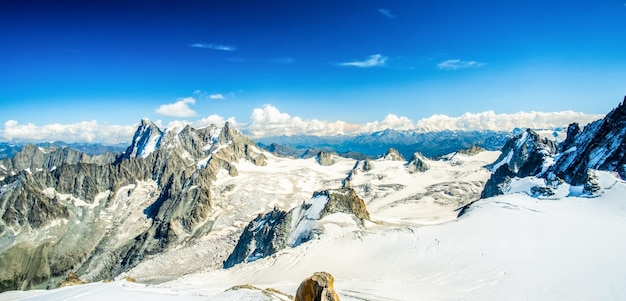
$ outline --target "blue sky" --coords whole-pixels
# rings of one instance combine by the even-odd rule
[[[240,124],[250,124],[255,109],[277,109],[273,116],[330,122],[342,121],[351,124],[379,122],[390,116],[406,117],[414,122],[438,113],[450,116],[493,111],[497,114],[513,114],[521,111],[557,112],[571,110],[588,114],[604,114],[617,105],[626,94],[626,1],[470,1],[462,0],[440,1],[180,1],[175,2],[126,0],[122,1],[3,1],[0,5],[0,100],[0,124],[12,120],[24,125],[76,124],[96,120],[98,125],[131,125],[146,117],[167,124],[175,120],[197,121],[212,115],[234,119]]]

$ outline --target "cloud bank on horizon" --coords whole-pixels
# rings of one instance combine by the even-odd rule
[[[466,113],[460,116],[435,115],[415,121],[407,117],[390,114],[380,121],[375,121],[362,124],[354,124],[339,120],[329,121],[314,119],[305,119],[282,112],[271,104],[260,108],[255,108],[251,114],[249,123],[238,123],[234,117],[226,118],[214,114],[194,121],[182,120],[169,122],[166,126],[159,120],[154,122],[161,128],[181,127],[188,124],[197,128],[213,125],[223,126],[226,121],[244,133],[254,138],[285,135],[309,135],[322,136],[367,134],[388,129],[424,131],[433,132],[447,130],[457,130],[466,131],[479,130],[510,131],[516,128],[553,129],[566,126],[571,123],[576,122],[583,125],[604,117],[600,114],[587,114],[572,111],[550,112],[521,112],[510,114],[497,114],[492,111],[477,113]],[[110,144],[130,142],[138,124],[126,125],[114,125],[100,124],[95,120],[69,124],[36,125],[32,123],[21,124],[14,120],[8,120],[0,130],[0,140],[14,142],[29,142],[52,141],[101,143]],[[174,112],[180,112],[181,117],[194,116],[175,105],[186,105],[193,102],[187,99],[182,99],[173,104],[165,105]]]

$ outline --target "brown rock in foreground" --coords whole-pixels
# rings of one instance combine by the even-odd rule
[[[299,286],[295,297],[295,301],[340,301],[339,297],[334,289],[334,279],[332,275],[326,272],[316,272],[310,277],[304,280]]]
[[[85,284],[87,282],[85,282],[78,277],[76,273],[72,272],[70,272],[67,278],[61,283],[59,287],[72,286]]]

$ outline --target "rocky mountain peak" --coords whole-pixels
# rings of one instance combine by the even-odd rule
[[[124,155],[125,158],[142,157],[147,157],[151,153],[155,151],[159,147],[161,136],[162,138],[163,133],[159,127],[151,121],[149,119],[143,118],[140,123],[136,130],[131,144],[126,151]]]
[[[406,159],[394,148],[389,148],[385,154],[384,153],[383,157],[385,160],[398,161],[406,161]]]
[[[410,173],[419,172],[424,172],[431,168],[430,167],[428,163],[426,163],[427,159],[419,152],[415,152],[412,156],[409,162],[407,163],[409,170]]]
[[[493,171],[497,170],[501,165],[507,164],[511,172],[517,176],[522,177],[539,173],[544,172],[547,167],[544,163],[556,153],[556,145],[552,140],[541,136],[531,129],[528,129],[510,138],[502,149],[502,153],[495,162],[486,167]]]
[[[238,134],[236,130],[232,128],[229,122],[227,121],[221,131],[218,140],[221,143],[229,143],[229,142],[234,140],[237,135]]]
[[[577,125],[573,124],[568,129],[568,138],[563,142],[562,151],[555,164],[548,170],[572,185],[581,185],[585,183],[588,169],[605,170],[617,172],[622,178],[626,178],[626,96],[625,100],[602,119],[589,124],[581,131],[576,129]]]
[[[576,186],[584,186],[583,193],[593,195],[597,192],[593,170],[602,170],[613,171],[619,174],[621,178],[626,178],[626,96],[624,101],[603,118],[587,125],[581,130],[577,123],[570,124],[568,128],[567,137],[558,148],[558,154],[554,143],[546,138],[541,138],[530,129],[511,138],[505,145],[499,158],[493,164],[487,165],[494,173],[485,186],[482,196],[487,197],[503,193],[511,178],[516,177],[536,176],[545,179],[547,186],[564,182]]]
[[[224,268],[229,268],[241,262],[251,262],[271,255],[284,248],[295,247],[312,239],[324,231],[317,226],[317,221],[331,214],[338,213],[343,213],[351,215],[357,224],[362,227],[365,220],[369,220],[370,216],[362,199],[350,188],[342,188],[319,191],[314,193],[311,199],[304,202],[301,206],[294,208],[287,212],[275,208],[270,212],[259,216],[249,223],[241,235],[233,251],[224,263]]]
[[[334,164],[335,162],[334,155],[332,152],[322,151],[321,151],[317,154],[316,159],[316,160],[320,165],[325,166],[329,166]]]

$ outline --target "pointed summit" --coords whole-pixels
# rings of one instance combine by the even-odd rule
[[[231,124],[227,121],[221,131],[218,140],[221,143],[228,143],[229,141],[233,141],[235,134],[235,130],[231,128]]]
[[[389,148],[383,157],[385,160],[398,161],[406,161],[404,157],[394,148]]]
[[[126,151],[124,155],[125,158],[138,157],[147,157],[151,153],[158,149],[163,133],[159,127],[147,118],[143,118],[140,123],[133,137],[133,141]]]
[[[431,168],[430,167],[428,163],[426,163],[426,158],[419,152],[415,152],[412,156],[409,162],[408,163],[409,172],[411,173],[418,172],[424,172]]]

